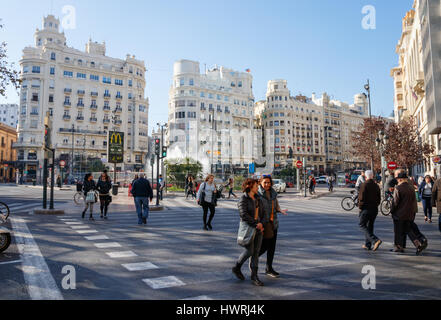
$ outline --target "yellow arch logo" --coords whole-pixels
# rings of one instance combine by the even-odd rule
[[[111,136],[110,143],[117,143],[122,144],[122,139],[121,134],[117,133],[113,133]]]

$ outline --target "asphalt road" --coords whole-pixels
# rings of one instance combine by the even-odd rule
[[[280,195],[281,207],[289,209],[289,215],[280,217],[280,228],[274,267],[281,275],[281,279],[270,279],[263,274],[266,257],[261,257],[259,275],[266,286],[260,288],[254,287],[249,280],[240,283],[231,273],[231,268],[242,250],[235,242],[239,220],[236,200],[220,201],[213,224],[214,230],[209,232],[202,230],[202,210],[191,200],[187,201],[181,197],[168,198],[164,201],[167,211],[151,212],[147,226],[138,226],[131,198],[120,196],[111,205],[109,220],[103,221],[95,214],[96,222],[81,219],[81,207],[76,207],[71,200],[73,192],[61,192],[57,194],[58,206],[65,208],[65,216],[36,216],[18,209],[11,221],[18,232],[10,249],[0,257],[0,282],[9,284],[0,293],[0,299],[29,299],[37,297],[56,299],[189,299],[193,300],[228,299],[238,300],[249,299],[441,299],[441,293],[441,238],[437,224],[425,224],[420,213],[417,220],[422,232],[429,238],[429,249],[421,256],[416,256],[409,240],[406,254],[394,254],[388,251],[392,248],[393,230],[391,218],[379,216],[376,226],[376,234],[385,242],[377,253],[361,250],[364,239],[358,228],[358,212],[344,212],[340,206],[341,197],[349,191],[339,191],[329,196],[307,201],[289,194]],[[40,202],[39,191],[27,188],[7,189],[0,187],[0,199],[15,200],[26,203]],[[363,266],[374,266],[376,273],[376,290],[362,289]],[[64,289],[62,283],[65,276],[62,271],[65,266],[72,266],[75,271],[76,289]],[[244,275],[249,279],[249,267],[243,266]]]

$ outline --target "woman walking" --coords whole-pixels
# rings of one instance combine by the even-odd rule
[[[188,179],[187,186],[186,197],[186,201],[191,193],[193,200],[195,197],[195,185],[194,180],[191,176]]]
[[[281,210],[277,197],[278,196],[277,192],[273,188],[273,182],[271,176],[264,176],[259,182],[258,194],[262,200],[265,217],[265,221],[269,221],[264,226],[264,231],[261,249],[259,255],[260,256],[267,252],[266,271],[266,275],[277,279],[280,275],[273,268],[273,262],[276,246],[279,223],[277,215],[278,213],[282,213],[283,215],[287,215],[287,210]]]
[[[244,245],[244,251],[240,256],[236,264],[232,269],[233,274],[239,279],[243,281],[245,278],[241,271],[242,266],[246,260],[250,259],[249,265],[251,272],[251,279],[254,285],[259,286],[263,286],[263,284],[258,277],[258,267],[259,255],[263,237],[264,229],[264,224],[267,222],[265,216],[263,203],[258,194],[258,180],[248,179],[243,184],[242,189],[244,193],[238,203],[238,207],[241,220],[241,223],[245,223],[254,230],[251,240],[247,245]]]
[[[230,178],[227,186],[229,187],[229,194],[228,198],[229,200],[231,196],[235,196],[233,197],[238,198],[234,193],[234,180],[231,178]]]
[[[422,199],[423,209],[424,209],[425,221],[431,223],[432,223],[432,192],[434,184],[430,176],[428,175],[427,174],[424,181],[420,184],[419,189],[420,198]]]
[[[202,206],[203,210],[203,221],[204,225],[203,229],[207,231],[212,229],[211,223],[214,217],[215,213],[215,209],[217,197],[217,191],[216,187],[214,183],[214,175],[208,175],[204,182],[200,185],[199,190],[197,196],[197,203]],[[210,210],[210,216],[207,224],[207,218],[208,210]]]
[[[85,197],[85,208],[82,213],[82,217],[84,220],[86,211],[90,208],[90,215],[89,220],[90,220],[94,221],[93,214],[93,206],[94,202],[88,201],[88,193],[91,192],[95,191],[96,187],[95,182],[91,173],[89,173],[85,175],[83,186],[83,190]]]
[[[103,172],[97,184],[96,188],[99,193],[100,205],[100,214],[101,212],[100,218],[103,219],[107,219],[107,217],[108,207],[112,199],[110,193],[110,191],[112,187],[112,183],[110,178],[107,173],[108,172]]]

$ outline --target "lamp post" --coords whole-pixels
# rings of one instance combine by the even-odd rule
[[[368,78],[367,83],[364,87],[365,91],[366,89],[369,106],[369,118],[372,119],[371,108],[371,102],[370,87],[370,83]],[[371,170],[374,171],[373,151],[372,149],[371,162]],[[370,137],[371,139],[372,142],[372,133]]]
[[[73,178],[74,172],[74,138],[75,128],[73,123],[72,125],[72,147],[71,164],[71,174]]]
[[[384,158],[384,153],[387,145],[389,141],[389,136],[384,133],[384,131],[380,131],[376,140],[376,147],[379,149],[381,157],[381,164],[382,184],[382,196],[384,196],[385,177]]]

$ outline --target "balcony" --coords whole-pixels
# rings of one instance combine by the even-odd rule
[[[85,90],[78,90],[77,93],[79,95],[84,95],[85,94]]]
[[[105,111],[110,111],[111,110],[110,106],[104,106],[103,109]]]
[[[91,122],[96,123],[97,122],[97,118],[92,118],[91,116],[90,121]]]
[[[65,88],[64,91],[64,93],[72,93],[72,89],[68,88]]]
[[[77,107],[84,108],[84,104],[82,103],[77,103]]]
[[[91,92],[91,96],[93,97],[97,97],[98,95],[98,93],[96,92]]]
[[[90,104],[90,109],[95,110],[97,110],[98,106],[96,104],[92,104],[91,106]]]
[[[63,105],[66,107],[70,107],[71,106],[71,102],[67,101],[65,101]]]
[[[230,114],[231,113],[230,110],[225,110],[226,115],[227,114]]]
[[[120,113],[122,112],[122,108],[121,107],[117,107],[115,110],[115,112]]]
[[[124,97],[122,95],[116,95],[115,98],[120,100]]]
[[[71,116],[69,115],[63,115],[63,120],[70,120],[71,118]]]
[[[32,116],[38,116],[39,114],[39,112],[38,111],[34,111],[29,114]]]
[[[110,119],[103,119],[103,123],[105,124],[109,124],[110,123]]]
[[[103,98],[111,98],[111,95],[107,93],[106,92],[103,96],[105,97]]]
[[[115,125],[119,125],[117,126],[122,125],[122,120],[116,120],[114,121]]]
[[[206,107],[200,107],[200,110],[205,111],[206,109]]]
[[[77,116],[76,119],[78,121],[84,121],[84,117],[82,116]]]

